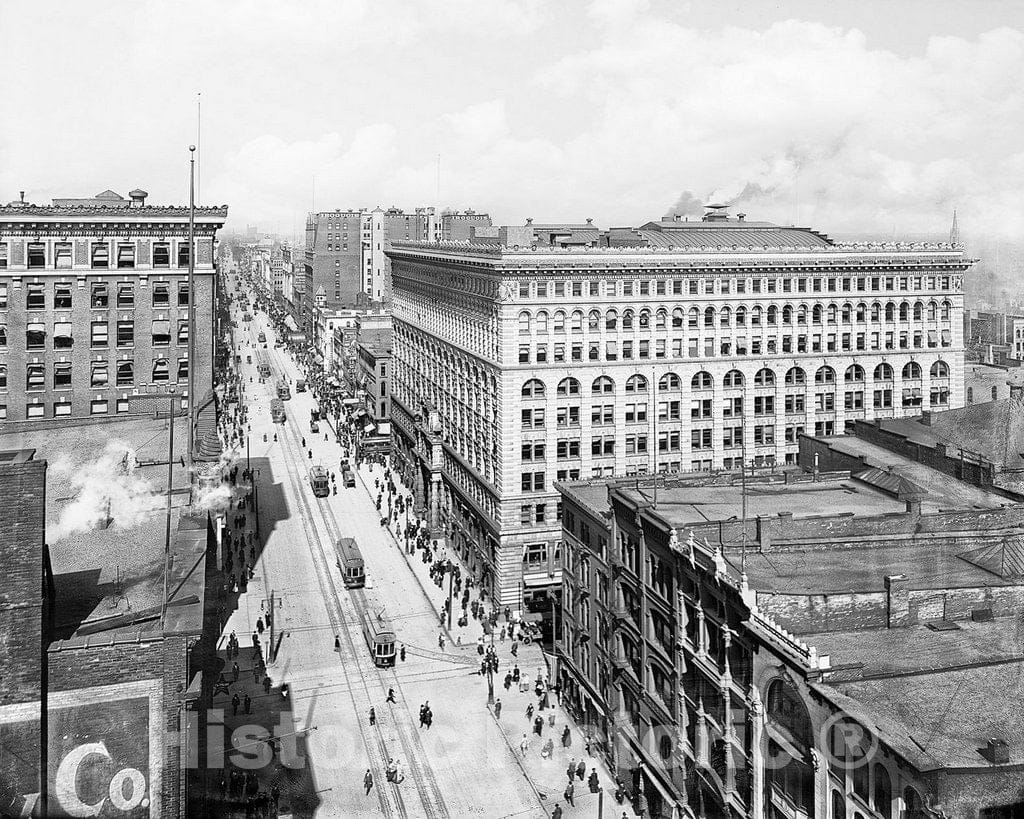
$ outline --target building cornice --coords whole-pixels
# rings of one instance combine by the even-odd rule
[[[8,205],[0,205],[0,220],[45,219],[72,219],[77,221],[147,221],[168,218],[188,218],[191,209],[187,206],[169,205],[165,206],[119,207],[111,207],[103,205],[57,206],[44,206],[16,203]],[[195,218],[215,218],[226,219],[228,212],[228,205],[195,207]]]

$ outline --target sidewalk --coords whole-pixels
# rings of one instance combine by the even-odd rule
[[[592,769],[596,769],[604,796],[603,812],[608,819],[619,819],[624,814],[631,819],[636,816],[628,802],[620,807],[614,800],[614,779],[599,757],[586,753],[584,737],[570,716],[556,703],[554,693],[548,693],[552,706],[540,712],[534,690],[537,673],[548,676],[549,671],[543,651],[537,642],[527,646],[520,643],[517,658],[511,655],[511,639],[501,640],[495,635],[493,643],[500,665],[493,679],[495,700],[502,702],[501,719],[495,718],[493,707],[490,713],[503,734],[509,751],[536,792],[545,811],[549,814],[556,803],[562,807],[564,816],[596,816],[598,795],[590,793],[586,780]],[[434,605],[435,611],[440,612],[448,593],[447,580],[440,589],[429,577],[429,563],[423,563],[419,551],[411,556],[404,551],[404,537],[395,534],[396,524],[392,521],[388,529],[395,547],[399,549],[424,592]],[[456,638],[446,646],[446,651],[461,652],[479,668],[479,656],[476,650],[477,639],[484,636],[483,621],[470,617],[466,626],[460,627],[457,622],[460,609],[458,596],[453,604],[451,637]],[[575,807],[570,807],[562,796],[568,781],[566,770],[570,760],[577,764],[582,758],[587,768],[583,780],[574,778]],[[384,466],[364,463],[357,470],[365,489],[371,493],[375,477],[383,480]],[[507,691],[504,687],[504,676],[517,664],[529,687],[521,693],[519,684],[513,683]],[[461,566],[463,579],[471,575],[454,550],[447,547],[439,547],[437,556]],[[550,759],[541,758],[541,748],[550,736],[554,740]],[[545,717],[541,737],[533,732],[533,719],[538,715]],[[408,497],[410,492],[392,471],[397,492]],[[566,725],[570,731],[570,746],[562,746],[561,737]],[[529,746],[525,757],[519,749],[524,733]],[[486,677],[479,677],[482,695],[486,697]],[[526,708],[533,704],[534,716],[527,720]],[[504,620],[500,614],[496,630],[499,634]],[[397,526],[404,527],[405,517],[400,514]],[[550,723],[550,714],[555,714],[554,727]],[[486,637],[484,645],[491,645],[491,637]]]

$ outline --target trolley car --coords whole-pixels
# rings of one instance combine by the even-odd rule
[[[272,374],[268,354],[261,350],[257,350],[257,366],[258,372],[261,378],[269,378]]]
[[[395,667],[395,651],[396,635],[382,605],[368,597],[361,614],[364,636],[373,659],[375,665],[379,667]]]
[[[276,398],[271,400],[271,413],[273,422],[282,424],[286,422],[285,410],[283,402]]]
[[[290,386],[285,381],[281,380],[277,384],[276,390],[278,398],[283,401],[290,400],[291,396]]]
[[[362,588],[365,584],[365,575],[364,562],[355,539],[344,537],[338,540],[336,544],[337,564],[341,571],[345,588]]]
[[[330,481],[326,469],[319,465],[314,467],[310,470],[309,477],[313,492],[316,497],[326,497],[330,495]]]

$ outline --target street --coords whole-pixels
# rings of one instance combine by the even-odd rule
[[[262,312],[244,324],[239,313],[235,338],[242,363],[264,346],[256,338],[264,331],[273,375],[261,383],[254,364],[239,365],[251,427],[248,455],[257,485],[261,543],[251,580],[223,632],[236,632],[243,648],[250,645],[254,624],[274,594],[277,655],[263,646],[275,698],[286,689],[292,730],[304,737],[313,794],[293,795],[294,806],[313,805],[303,816],[546,816],[562,798],[566,754],[582,755],[582,738],[549,759],[539,759],[540,737],[526,760],[521,758],[520,735],[531,731],[523,712],[533,693],[503,690],[499,681],[516,660],[527,679],[547,672],[538,646],[520,646],[518,659],[511,656],[509,643],[496,643],[501,666],[494,683],[496,697],[505,697],[505,713],[498,721],[487,704],[487,679],[480,675],[476,643],[483,630],[476,619],[450,633],[438,621],[446,592],[431,583],[419,555],[407,556],[379,515],[370,494],[375,478],[383,478],[383,466],[362,464],[355,488],[341,487],[339,464],[345,453],[331,426],[321,420],[319,434],[309,432],[310,411],[318,405],[312,392],[294,392],[294,381],[305,376],[284,350],[274,347],[274,330]],[[359,612],[367,596],[382,602],[407,656],[392,669],[375,668],[361,630]],[[343,535],[357,540],[366,564],[367,589],[349,591],[342,583],[334,554],[334,542]],[[336,494],[315,498],[307,475],[315,464],[338,476]],[[287,423],[273,424],[269,406],[282,376],[293,386],[292,398],[284,402]],[[592,794],[590,810],[582,793],[565,815],[597,815]],[[387,782],[384,771],[390,759],[398,761],[404,779],[398,784]],[[429,728],[418,728],[418,711],[427,702],[435,718]],[[368,795],[363,786],[367,769],[375,782]],[[559,710],[556,729],[562,731],[567,719]],[[612,784],[603,768],[599,768],[604,786]],[[389,689],[394,689],[395,703],[386,702]]]

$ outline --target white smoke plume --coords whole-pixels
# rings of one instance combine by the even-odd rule
[[[201,489],[196,499],[193,504],[193,508],[207,512],[219,512],[226,511],[229,507],[232,496],[230,487],[224,484]]]
[[[161,507],[161,497],[151,482],[136,473],[137,461],[135,450],[125,442],[114,440],[107,443],[101,455],[95,459],[81,464],[74,464],[70,458],[59,458],[50,469],[56,475],[67,474],[76,496],[62,508],[58,521],[47,527],[47,541],[54,543],[66,537],[90,531],[105,523],[109,516],[111,526],[120,529],[127,529],[137,526]]]

